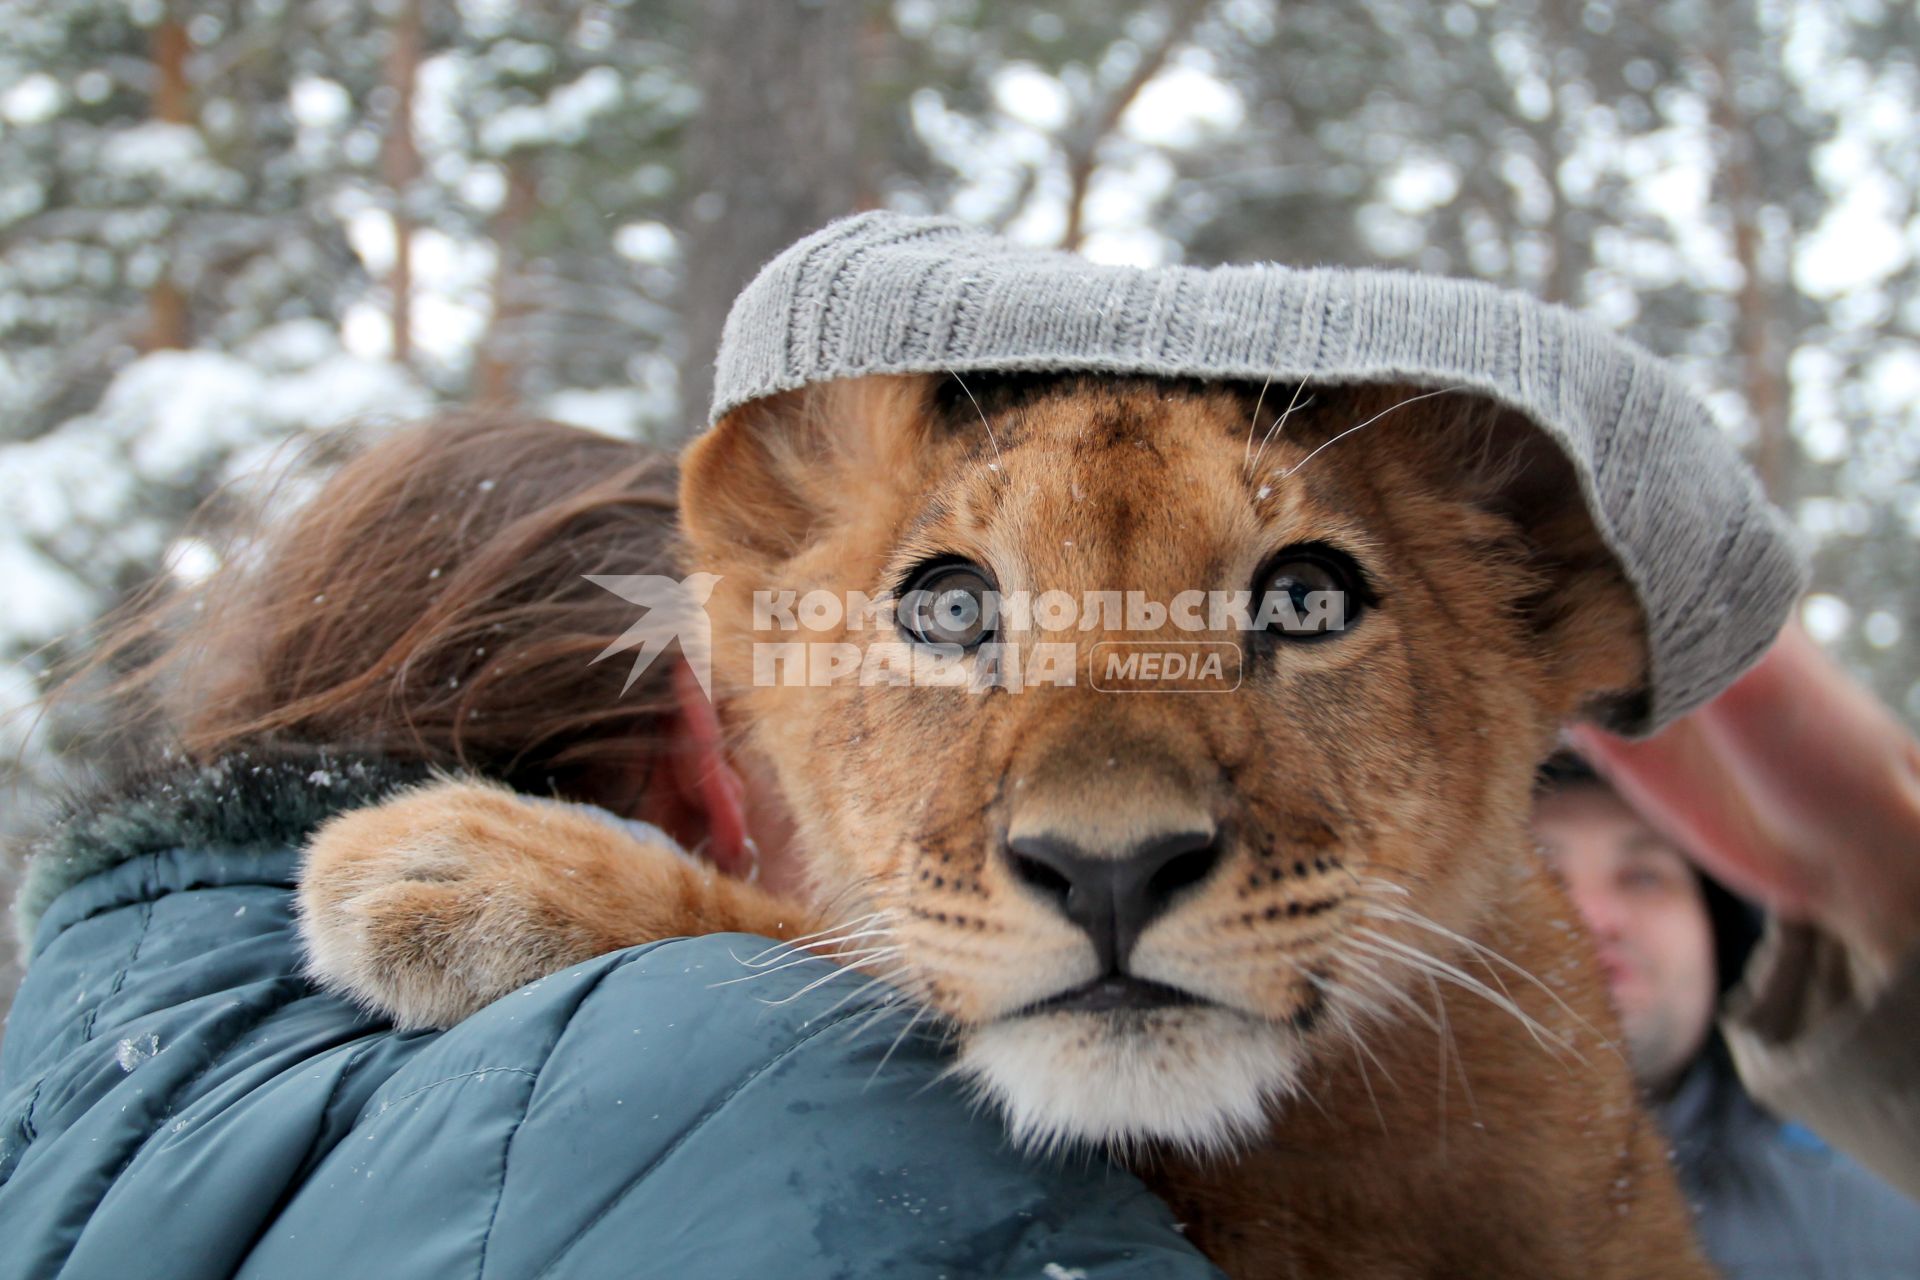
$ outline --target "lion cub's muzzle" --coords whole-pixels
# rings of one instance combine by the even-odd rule
[[[1007,984],[1019,992],[1007,1010],[966,1028],[957,1068],[1003,1108],[1016,1139],[1037,1147],[1084,1141],[1131,1146],[1156,1140],[1198,1151],[1227,1149],[1261,1130],[1267,1099],[1293,1086],[1304,1051],[1301,1026],[1266,1016],[1238,981],[1221,976],[1193,935],[1211,933],[1208,903],[1230,876],[1237,846],[1187,779],[1161,771],[1115,771],[1117,785],[1027,785],[996,859],[1032,930],[1047,937],[1048,959]]]
[[[989,926],[930,933],[912,917],[932,977],[961,1011],[957,1070],[1003,1110],[1015,1139],[1040,1148],[1079,1141],[1125,1145],[1164,1140],[1191,1150],[1225,1150],[1262,1131],[1268,1100],[1294,1087],[1309,1047],[1293,1016],[1311,996],[1294,969],[1305,957],[1279,958],[1266,934],[1287,934],[1291,926],[1258,918],[1250,894],[1284,893],[1292,884],[1253,887],[1246,803],[1192,721],[1097,695],[1077,702],[1070,717],[1035,699],[1017,710],[1051,711],[1042,722],[1008,729],[1014,748],[985,818],[985,895],[958,904],[989,919]]]
[[[1217,831],[1210,827],[1155,834],[1107,852],[1051,833],[1016,835],[1007,841],[1005,855],[1015,878],[1079,927],[1092,943],[1098,970],[1091,980],[1042,1002],[1026,1012],[1101,1011],[1148,1008],[1195,1002],[1196,997],[1179,989],[1137,977],[1129,971],[1129,960],[1140,937],[1183,893],[1211,876],[1223,858]]]

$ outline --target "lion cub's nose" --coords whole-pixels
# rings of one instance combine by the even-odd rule
[[[1215,832],[1209,830],[1157,835],[1111,855],[1097,854],[1059,836],[1036,834],[1013,838],[1006,845],[1014,875],[1054,904],[1090,936],[1105,973],[1123,973],[1136,940],[1181,891],[1207,878],[1220,858]]]

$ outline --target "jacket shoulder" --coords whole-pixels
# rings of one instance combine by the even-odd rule
[[[301,1250],[344,1212],[338,1189],[353,1189],[352,1215],[366,1227],[366,1266],[393,1274],[442,1274],[458,1265],[481,1275],[615,1275],[645,1257],[649,1272],[668,1275],[1043,1274],[1048,1263],[1118,1275],[1215,1275],[1178,1233],[1165,1206],[1133,1178],[1097,1160],[1029,1161],[1007,1145],[1000,1125],[941,1079],[946,1064],[937,1040],[907,1030],[911,1014],[875,989],[842,1001],[862,977],[810,961],[779,972],[746,970],[737,959],[766,950],[768,941],[736,934],[668,941],[613,954],[523,988],[442,1036],[371,1096],[359,1124],[310,1177],[249,1259],[262,1275],[304,1276]]]

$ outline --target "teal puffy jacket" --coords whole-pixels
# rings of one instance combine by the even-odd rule
[[[164,772],[82,807],[40,846],[18,907],[31,938],[28,970],[0,1049],[0,1277],[204,1278],[549,1277],[1193,1277],[1218,1274],[1183,1239],[1165,1207],[1128,1174],[1085,1156],[1037,1163],[1008,1148],[998,1124],[943,1081],[939,1043],[899,1031],[839,983],[798,994],[827,968],[812,962],[748,983],[721,985],[763,941],[734,935],[671,940],[607,955],[524,988],[445,1033],[399,1033],[303,981],[291,909],[301,837],[332,811],[373,801],[411,778],[403,769],[323,758]]]

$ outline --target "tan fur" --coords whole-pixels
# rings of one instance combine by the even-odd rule
[[[1211,1063],[1221,1025],[1294,1063],[1257,1141],[1118,1144],[1210,1255],[1236,1276],[1705,1276],[1659,1137],[1635,1101],[1599,976],[1570,909],[1531,854],[1527,820],[1532,771],[1562,719],[1640,684],[1646,655],[1634,599],[1570,497],[1571,471],[1532,429],[1489,407],[1444,396],[1394,410],[1406,388],[1326,389],[1265,440],[1279,403],[1233,389],[1094,379],[987,406],[993,433],[933,399],[933,379],[871,378],[790,394],[738,411],[689,451],[682,494],[692,567],[723,575],[713,600],[715,690],[725,722],[771,770],[795,815],[816,901],[847,917],[881,912],[903,988],[955,1028],[964,1055],[1024,1007],[1090,977],[1085,937],[1017,881],[999,852],[1010,831],[1065,831],[1103,848],[1207,820],[1224,832],[1224,861],[1141,937],[1134,969],[1215,1001],[1218,1016],[1154,1015],[1124,1025],[1044,1024],[1067,1084],[1121,1052],[1176,1077]],[[1078,685],[1006,691],[876,687],[755,687],[750,592],[763,588],[880,592],[920,558],[953,553],[993,567],[1003,591],[1235,589],[1280,547],[1311,540],[1340,544],[1379,585],[1381,604],[1336,641],[1245,652],[1244,680],[1232,694],[1120,696]],[[477,973],[452,999],[419,998],[420,1021],[457,1015],[509,982],[616,945],[729,927],[791,937],[796,909],[704,882],[665,851],[640,861],[591,821],[527,838],[528,803],[483,790],[424,795],[336,821],[316,839],[303,897],[318,970],[370,1002]],[[427,866],[474,868],[433,910],[414,904]],[[807,639],[897,645],[893,632],[852,629]],[[1082,672],[1104,632],[1072,633]],[[491,815],[482,829],[462,829],[472,804]],[[1411,949],[1446,968],[1402,962]]]
[[[402,1028],[448,1026],[525,984],[585,959],[647,940],[739,930],[782,940],[815,931],[807,910],[725,877],[665,846],[650,846],[571,808],[525,800],[503,787],[449,779],[404,793],[380,805],[346,812],[323,825],[308,842],[298,901],[310,972],[321,983],[391,1017]]]

